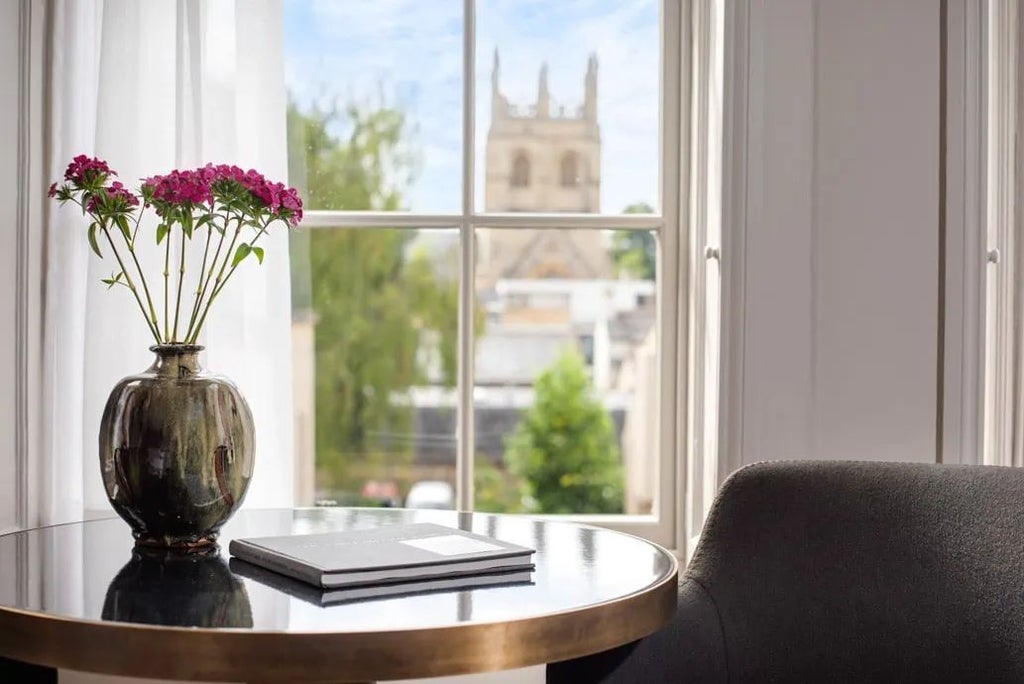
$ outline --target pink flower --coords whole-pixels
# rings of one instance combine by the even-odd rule
[[[123,186],[121,182],[117,181],[114,181],[108,190],[109,197],[113,199],[123,200],[128,206],[138,206],[139,202],[139,198],[133,193]]]
[[[139,206],[139,198],[125,187],[118,181],[114,181],[110,186],[91,196],[86,207],[87,211],[94,213],[101,209],[126,211],[129,207]]]
[[[77,155],[68,166],[65,172],[64,179],[70,181],[77,185],[82,185],[94,182],[98,179],[111,175],[117,176],[116,172],[112,171],[106,162],[97,158],[92,158],[85,155]]]
[[[281,206],[288,212],[287,219],[289,223],[293,226],[297,225],[302,220],[303,214],[302,201],[296,188],[288,188],[280,197]]]
[[[48,197],[52,198],[56,197],[57,193],[57,189],[58,187],[56,181],[50,185],[47,193]]]
[[[173,205],[188,205],[211,204],[213,200],[211,189],[211,183],[212,179],[206,169],[198,169],[185,171],[175,170],[163,176],[155,176],[144,180],[144,185],[151,187],[153,191],[153,198],[158,201]]]
[[[287,188],[281,183],[270,181],[254,169],[243,171],[239,166],[222,164],[218,165],[208,164],[202,169],[196,170],[209,175],[212,184],[236,184],[248,191],[258,207],[267,209],[275,218],[285,219],[292,225],[296,225],[302,217],[302,204],[297,191],[293,188]],[[231,192],[226,187],[221,190]]]

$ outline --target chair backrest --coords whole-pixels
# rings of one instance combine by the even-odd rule
[[[592,664],[580,663],[590,681],[1024,681],[1024,470],[994,467],[890,463],[797,461],[754,464],[735,473],[722,487],[706,523],[699,546],[681,581],[680,609],[673,626],[603,662],[607,670],[597,677]],[[716,656],[693,671],[694,643],[710,645]],[[572,681],[570,663],[549,669],[549,681]]]

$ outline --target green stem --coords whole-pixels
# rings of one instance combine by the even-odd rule
[[[219,242],[210,266],[210,270],[205,273],[205,280],[197,302],[196,315],[204,308],[203,300],[208,290],[217,267],[218,260],[226,238],[230,223],[230,219],[225,211],[225,216],[224,229],[221,233]],[[192,329],[191,334],[186,336],[186,343],[190,343],[194,344],[199,335],[199,327]],[[241,219],[239,219],[239,229],[241,224]]]
[[[222,280],[223,275],[228,263],[232,258],[233,249],[242,229],[242,219],[238,218],[236,229],[218,273],[214,281],[210,296],[200,317],[189,344],[194,344],[209,312],[211,306],[221,288]],[[212,267],[216,268],[216,261]]]
[[[135,227],[132,233],[132,243],[134,244],[139,228],[141,220],[142,215],[146,209],[144,204],[136,216],[135,221]]]
[[[146,309],[141,299],[129,273],[125,266],[124,262],[118,252],[105,223],[101,223],[100,227],[104,234],[125,276],[126,281],[136,300],[158,345],[161,344],[161,340],[158,329],[155,325],[155,322],[150,320],[146,313]]]
[[[234,264],[223,280],[218,288],[214,292],[211,298],[217,294],[222,289],[241,262]],[[250,243],[250,247],[255,245],[255,244],[262,235],[266,233],[269,224],[265,224],[259,231]]]
[[[183,228],[181,242],[181,253],[179,273],[174,321],[172,341],[177,341],[178,328],[181,300],[181,296],[185,271],[186,242],[186,235]]]
[[[206,268],[208,259],[208,255],[213,229],[212,225],[207,225],[207,236],[204,248],[204,252],[200,274],[188,327],[185,334],[185,339],[188,340],[191,336],[194,325],[198,314],[199,306],[205,288],[203,285],[203,277],[206,273]]]
[[[170,339],[170,334],[169,325],[170,321],[169,310],[169,263],[170,255],[171,235],[170,233],[172,224],[169,220],[166,224],[168,229],[167,234],[165,237],[166,242],[165,249],[165,264],[163,273],[164,279],[164,335],[165,339]]]
[[[198,335],[198,330],[202,325],[209,310],[217,296],[224,287],[241,262],[234,264],[223,279],[218,276],[219,285],[215,285],[208,302],[206,308],[197,328],[196,335]],[[267,225],[264,225],[250,243],[250,246],[255,245],[256,241],[267,231]],[[229,247],[228,257],[230,257],[231,251]]]
[[[156,312],[144,274],[135,252],[133,244],[129,243],[128,249],[139,275],[139,279],[142,284],[149,310],[154,326],[159,331]]]
[[[104,221],[97,215],[91,212],[87,212],[85,205],[82,201],[72,199],[71,201],[82,208],[83,213],[88,213],[103,231],[114,252],[125,278],[130,284],[130,288],[138,301],[149,326],[159,345],[161,342],[155,309],[145,277],[144,272],[135,253],[133,244],[134,238],[130,241],[122,234],[131,257],[139,276],[149,309],[148,314],[138,294],[137,289],[131,281],[130,275],[123,261],[117,252]],[[144,207],[136,218],[136,234],[141,217]]]

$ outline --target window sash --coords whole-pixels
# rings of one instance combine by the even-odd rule
[[[661,55],[659,212],[649,214],[505,213],[476,211],[475,200],[475,83],[476,59],[475,0],[464,0],[462,135],[462,198],[460,213],[432,213],[310,210],[306,213],[301,227],[308,229],[406,228],[411,229],[459,227],[459,258],[456,491],[457,510],[473,511],[474,397],[475,340],[471,329],[475,305],[476,229],[513,229],[648,230],[656,232],[658,244],[657,344],[658,366],[660,373],[657,453],[658,471],[655,511],[650,515],[595,515],[539,516],[565,518],[641,535],[670,548],[682,548],[680,516],[684,450],[684,411],[687,329],[686,298],[681,286],[687,282],[685,226],[680,218],[687,215],[685,200],[689,193],[689,174],[681,172],[689,143],[689,108],[682,105],[689,100],[689,51],[681,44],[685,36],[689,45],[690,0],[661,0]]]

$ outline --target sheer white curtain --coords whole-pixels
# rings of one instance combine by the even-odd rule
[[[83,152],[106,159],[130,188],[145,176],[212,162],[255,168],[276,181],[287,178],[281,0],[99,0],[54,3],[48,168],[49,178],[59,180],[70,157]],[[44,524],[80,519],[84,514],[109,508],[100,479],[97,449],[98,424],[107,395],[118,379],[146,368],[152,360],[148,330],[127,289],[108,290],[99,280],[110,275],[112,266],[89,252],[82,216],[70,207],[51,211],[46,231],[42,471],[40,516]],[[202,362],[209,370],[233,378],[251,405],[256,426],[256,467],[245,506],[290,506],[293,497],[289,263],[285,226],[275,225],[267,241],[264,265],[248,260],[236,273],[213,309],[200,342],[208,348]],[[154,249],[141,257],[150,279],[158,281],[162,268]]]

